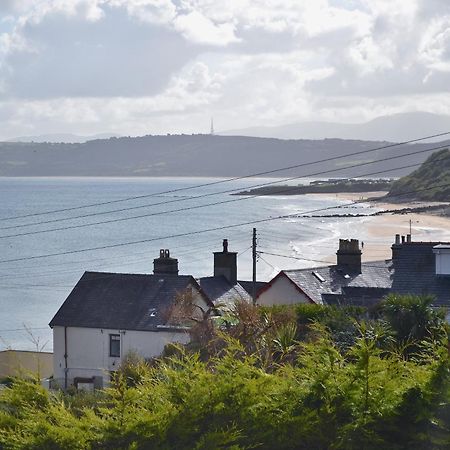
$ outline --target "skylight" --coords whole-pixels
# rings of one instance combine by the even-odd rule
[[[314,271],[312,273],[321,283],[325,282],[325,279],[318,273]]]

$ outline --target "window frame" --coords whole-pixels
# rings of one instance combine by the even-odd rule
[[[120,358],[121,350],[121,343],[120,334],[109,334],[109,356],[112,357],[116,357]],[[118,342],[118,351],[113,353],[113,342]]]

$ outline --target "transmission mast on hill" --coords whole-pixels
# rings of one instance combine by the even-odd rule
[[[210,135],[214,135],[214,126],[213,119],[211,116],[211,124],[210,131]]]

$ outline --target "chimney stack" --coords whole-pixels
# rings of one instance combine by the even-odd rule
[[[224,238],[223,243],[223,252],[214,252],[214,276],[219,276],[223,275],[232,285],[236,284],[237,280],[237,252],[228,252],[228,240]]]
[[[154,259],[154,268],[153,273],[156,275],[163,274],[167,274],[178,275],[178,259],[170,257],[170,253],[169,249],[160,249],[160,254],[159,258]]]
[[[400,240],[400,234],[396,234],[395,237],[395,241],[393,245],[391,246],[392,254],[392,260],[395,261],[398,257],[402,247],[402,245],[404,242],[404,236],[402,236],[402,240]]]
[[[345,271],[349,273],[361,273],[361,255],[362,253],[359,247],[359,241],[356,239],[347,240],[343,239],[339,239],[339,248],[336,254],[337,256],[337,263],[338,269]]]

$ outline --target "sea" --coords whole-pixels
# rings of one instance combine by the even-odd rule
[[[322,265],[333,262],[339,238],[362,238],[366,217],[301,217],[305,215],[322,215],[366,213],[375,211],[373,204],[365,203],[347,206],[350,202],[331,196],[304,195],[300,196],[232,196],[230,193],[278,180],[260,178],[242,179],[233,181],[211,178],[0,178],[0,350],[11,348],[15,349],[52,351],[52,335],[48,323],[85,271],[132,273],[152,273],[153,259],[159,256],[160,249],[169,249],[172,257],[178,258],[180,274],[190,274],[196,277],[213,275],[213,252],[222,250],[222,239],[228,239],[230,251],[238,251],[238,278],[249,281],[252,276],[252,229],[257,228],[257,280],[268,280],[281,270]]]

